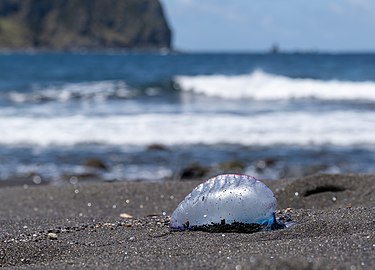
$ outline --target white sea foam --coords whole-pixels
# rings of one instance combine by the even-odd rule
[[[52,145],[73,145],[83,143],[99,143],[113,145],[146,145],[154,143],[160,143],[168,145],[185,144],[206,144],[229,143],[247,145],[272,145],[276,144],[299,145],[317,145],[330,144],[342,146],[347,146],[360,144],[375,145],[375,112],[336,111],[316,114],[304,112],[281,112],[250,116],[223,114],[153,114],[109,116],[105,117],[91,116],[60,116],[35,118],[23,116],[0,117],[0,144],[14,145],[19,144],[25,144],[45,146]]]
[[[183,91],[190,91],[201,94],[228,99],[241,99],[246,98],[258,100],[274,100],[297,99],[306,99],[311,98],[325,100],[368,100],[375,101],[375,82],[363,82],[343,81],[333,80],[327,81],[311,79],[300,79],[270,74],[258,70],[250,74],[232,76],[220,75],[178,76],[174,78]]]
[[[69,83],[58,85],[54,85],[46,87],[36,87],[37,89],[26,93],[20,92],[10,92],[7,97],[12,101],[18,103],[34,102],[53,101],[64,102],[74,99],[102,101],[112,97],[119,98],[128,98],[132,96],[132,92],[128,86],[122,81],[101,81],[97,82]]]

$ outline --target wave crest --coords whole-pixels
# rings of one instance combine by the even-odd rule
[[[64,102],[72,100],[88,100],[101,101],[109,99],[126,99],[134,97],[134,91],[131,90],[125,82],[119,81],[101,81],[99,82],[69,83],[56,86],[51,86],[25,93],[19,92],[8,92],[8,98],[9,100],[16,103],[38,103],[51,101]]]
[[[155,143],[168,145],[197,144],[213,145],[223,143],[250,146],[295,145],[305,146],[330,144],[340,146],[367,145],[375,145],[375,126],[371,124],[375,118],[375,112],[351,112],[339,111],[330,113],[312,114],[304,112],[289,112],[265,114],[250,117],[237,115],[217,114],[202,115],[192,114],[185,115],[175,114],[151,114],[107,116],[109,117],[76,115],[35,118],[23,116],[11,117],[0,117],[0,128],[2,132],[0,139],[0,144],[13,145],[38,145],[42,146],[55,145],[72,145],[90,143],[109,145],[149,145]]]
[[[313,79],[291,78],[284,76],[270,74],[257,70],[250,74],[233,76],[223,75],[178,76],[174,79],[180,87],[182,91],[188,91],[209,96],[227,99],[241,99],[245,98],[259,100],[278,100],[301,99],[338,100],[368,100],[375,101],[375,82],[368,81],[364,82],[342,81],[334,80],[326,81]]]

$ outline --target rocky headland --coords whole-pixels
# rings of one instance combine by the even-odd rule
[[[60,50],[73,50],[86,49],[90,50],[111,49],[133,49],[148,50],[171,49],[171,31],[165,17],[159,0],[39,0],[0,0],[0,49],[19,50],[31,49]]]

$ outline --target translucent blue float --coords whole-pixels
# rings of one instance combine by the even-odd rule
[[[276,200],[272,191],[263,183],[251,176],[236,174],[224,174],[212,178],[196,187],[178,206],[171,216],[170,227],[175,230],[184,230],[189,229],[193,230],[232,231],[257,231],[284,227],[283,224],[278,223],[275,218],[276,206]]]

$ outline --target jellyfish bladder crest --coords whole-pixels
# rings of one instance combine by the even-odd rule
[[[217,224],[232,224],[236,223],[251,224],[259,224],[269,229],[275,221],[276,204],[276,200],[271,190],[264,184],[251,176],[234,174],[224,174],[212,178],[201,184],[192,191],[178,206],[171,216],[170,228],[178,230],[182,230]]]

